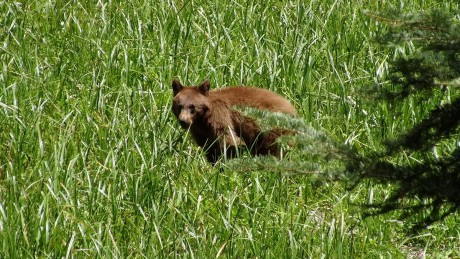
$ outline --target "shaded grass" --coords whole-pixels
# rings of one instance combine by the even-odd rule
[[[386,70],[386,61],[396,54],[370,44],[370,38],[381,29],[360,13],[361,8],[372,9],[384,8],[377,3],[330,1],[249,2],[225,1],[142,1],[95,3],[77,1],[55,2],[32,1],[25,3],[0,3],[1,16],[0,79],[0,257],[68,257],[72,256],[155,257],[183,256],[188,257],[334,257],[401,256],[406,253],[402,245],[417,250],[427,248],[429,254],[444,253],[445,246],[451,247],[453,257],[458,243],[457,223],[453,219],[429,230],[427,234],[407,242],[400,230],[404,222],[394,222],[391,215],[361,220],[354,203],[385,198],[386,188],[364,184],[353,193],[348,193],[340,183],[312,185],[308,177],[287,177],[259,172],[240,174],[228,171],[221,173],[207,164],[202,154],[179,128],[170,113],[170,80],[177,75],[186,83],[194,84],[211,77],[212,87],[244,84],[267,87],[288,97],[308,124],[326,130],[333,138],[356,145],[361,150],[377,148],[381,140],[409,127],[423,116],[425,104],[406,103],[399,107],[369,104],[358,96],[361,87],[378,82]],[[427,3],[420,5],[407,2],[403,8],[412,9],[429,8],[438,4]],[[434,96],[432,105],[439,103],[443,96]],[[445,8],[454,8],[454,4],[445,2]]]

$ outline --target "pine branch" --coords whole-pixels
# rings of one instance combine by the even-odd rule
[[[283,114],[249,108],[239,108],[245,115],[256,119],[257,123],[263,127],[262,130],[267,131],[277,127],[296,131],[296,135],[288,135],[280,137],[277,141],[281,147],[283,154],[283,158],[279,159],[272,157],[263,156],[238,158],[228,162],[227,164],[232,170],[240,172],[262,171],[271,172],[280,172],[285,175],[311,175],[310,180],[336,180],[351,177],[347,174],[349,165],[349,161],[355,161],[356,159],[349,159],[356,154],[347,146],[341,145],[334,141],[323,132],[313,128],[305,124],[302,119]]]
[[[370,206],[366,206],[368,215],[375,215],[395,211],[400,211],[400,218],[410,220],[413,224],[412,230],[415,231],[441,220],[450,215],[459,211],[460,205],[460,150],[458,146],[449,152],[444,150],[442,155],[436,155],[431,151],[436,147],[442,148],[446,142],[455,143],[458,137],[460,120],[460,98],[458,97],[443,106],[432,110],[423,120],[394,140],[385,143],[385,151],[380,153],[370,153],[361,159],[360,167],[353,168],[364,178],[372,179],[386,184],[390,183],[395,184],[396,188],[387,200],[381,203]],[[410,96],[416,96],[427,99],[440,87],[458,87],[460,75],[460,32],[459,21],[440,11],[434,11],[427,13],[402,14],[394,15],[367,13],[368,16],[391,26],[388,33],[379,37],[378,42],[390,45],[402,45],[409,40],[416,45],[418,51],[397,59],[391,65],[391,69],[388,76],[395,91],[384,89],[379,95],[388,102],[402,101]],[[406,156],[407,152],[417,157],[419,162],[410,161],[395,163],[389,161],[406,161],[399,158]]]

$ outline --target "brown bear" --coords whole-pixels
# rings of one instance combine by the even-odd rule
[[[173,101],[172,110],[182,127],[189,130],[196,143],[205,150],[207,160],[214,165],[223,155],[227,158],[232,158],[237,154],[238,146],[246,146],[253,155],[278,155],[278,147],[275,142],[279,136],[293,133],[292,131],[278,128],[269,131],[263,132],[253,119],[242,114],[233,108],[233,106],[244,106],[296,115],[296,111],[290,102],[277,94],[265,89],[250,87],[229,87],[210,91],[209,79],[198,86],[184,86],[176,79],[172,81],[173,95]]]

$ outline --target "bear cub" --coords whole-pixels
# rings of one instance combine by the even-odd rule
[[[221,157],[231,158],[236,156],[238,146],[246,146],[253,155],[279,155],[279,148],[275,141],[280,135],[294,134],[293,131],[277,128],[263,132],[253,119],[244,115],[232,107],[235,106],[243,106],[296,115],[296,111],[289,101],[275,93],[268,90],[254,87],[232,87],[210,90],[209,79],[198,86],[183,86],[178,79],[172,81],[173,97],[172,111],[182,127],[189,130],[194,140],[205,152],[208,161],[214,165]]]

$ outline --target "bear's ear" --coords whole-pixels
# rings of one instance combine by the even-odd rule
[[[198,86],[199,91],[204,95],[207,95],[209,91],[210,87],[210,82],[209,80],[205,80],[203,83]]]
[[[174,79],[172,82],[172,87],[174,96],[178,94],[178,92],[180,92],[181,91],[183,87],[179,80],[178,79]]]

